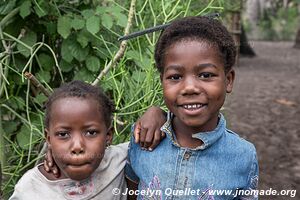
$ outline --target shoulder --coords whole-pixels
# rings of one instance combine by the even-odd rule
[[[112,145],[107,148],[105,152],[105,154],[110,155],[108,156],[114,157],[116,156],[122,159],[127,157],[128,152],[128,148],[129,142],[124,142],[126,143],[121,143],[117,145]]]
[[[238,151],[240,152],[244,152],[255,153],[256,151],[254,144],[253,144],[245,139],[240,137],[238,134],[231,130],[227,129],[225,131],[225,138],[227,145],[232,146]]]
[[[12,195],[10,199],[26,199],[25,196],[30,196],[36,192],[38,191],[34,189],[38,187],[35,186],[40,186],[42,182],[38,174],[38,168],[37,166],[27,171],[21,178],[15,186],[13,195]]]
[[[21,178],[18,182],[16,186],[20,186],[21,185],[25,187],[29,185],[27,184],[32,184],[32,183],[37,181],[38,179],[39,181],[38,177],[38,168],[37,166],[27,171]]]
[[[232,161],[232,163],[241,168],[247,169],[255,163],[257,163],[257,155],[255,146],[250,142],[240,137],[239,135],[232,131],[226,128],[224,136],[221,141],[223,142],[219,145],[221,145],[219,149],[220,153],[227,159]]]
[[[118,169],[121,171],[125,165],[128,153],[128,142],[124,143],[123,143],[116,145],[112,145],[108,147],[107,148],[105,151],[104,156],[98,168],[102,172],[107,170],[109,168],[113,168]]]

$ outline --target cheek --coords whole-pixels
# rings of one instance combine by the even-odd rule
[[[69,152],[64,149],[60,148],[56,149],[55,147],[55,151],[53,148],[52,151],[52,156],[54,160],[54,161],[59,169],[61,170],[63,174],[67,174],[65,172],[65,168],[67,164],[67,158],[69,154]]]
[[[87,152],[89,155],[91,159],[95,163],[100,163],[100,162],[102,159],[104,155],[106,146],[106,142],[92,142],[94,143],[89,143],[88,147]]]
[[[163,95],[165,100],[167,101],[171,101],[175,99],[177,94],[177,90],[175,86],[168,84],[163,84]]]
[[[223,85],[222,83],[222,85],[218,84],[214,85],[211,85],[208,89],[207,91],[209,91],[208,93],[209,99],[216,101],[221,101],[222,103],[225,99],[226,93],[226,89]]]

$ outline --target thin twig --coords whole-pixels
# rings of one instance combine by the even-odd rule
[[[92,84],[93,85],[97,85],[104,75],[106,75],[110,69],[110,68],[115,67],[116,63],[124,56],[124,53],[127,45],[127,41],[126,40],[121,42],[120,47],[118,51],[114,57],[108,64],[100,73]],[[124,33],[124,35],[128,35],[129,33],[129,29],[131,28],[132,24],[132,20],[134,15],[135,9],[136,0],[131,0],[130,10],[129,11],[127,24]]]
[[[29,79],[32,84],[42,92],[45,96],[49,97],[51,94],[39,81],[35,76],[28,72],[25,72],[24,75],[27,79]]]
[[[118,40],[121,41],[127,40],[143,35],[158,31],[162,30],[168,27],[171,23],[170,21],[170,23],[159,25],[139,31],[123,36],[119,37]],[[213,18],[218,17],[221,15],[218,13],[210,13],[212,14],[203,15],[206,17]]]

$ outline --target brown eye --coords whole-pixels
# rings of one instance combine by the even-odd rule
[[[210,78],[214,76],[214,74],[207,72],[203,73],[201,73],[199,74],[199,78],[201,78],[205,79]]]
[[[173,74],[175,75],[171,75],[167,77],[167,79],[174,80],[179,80],[183,77],[182,76],[178,74]]]
[[[61,139],[65,139],[70,137],[70,135],[68,131],[59,131],[61,132],[57,132],[55,135]]]
[[[94,130],[87,130],[85,134],[85,135],[89,137],[93,137],[97,135],[99,132],[100,131]]]

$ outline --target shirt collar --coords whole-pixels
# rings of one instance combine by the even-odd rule
[[[223,115],[220,112],[219,117],[219,121],[217,126],[213,131],[203,132],[194,133],[192,137],[195,138],[200,139],[203,143],[202,145],[194,149],[200,149],[202,150],[208,148],[221,138],[224,133],[224,131],[226,128],[226,121]],[[167,115],[167,120],[163,126],[161,127],[161,131],[165,132],[168,139],[169,138],[173,143],[173,144],[179,147],[181,146],[177,143],[177,142],[175,133],[172,127],[172,120],[174,116],[174,114],[169,111]]]

